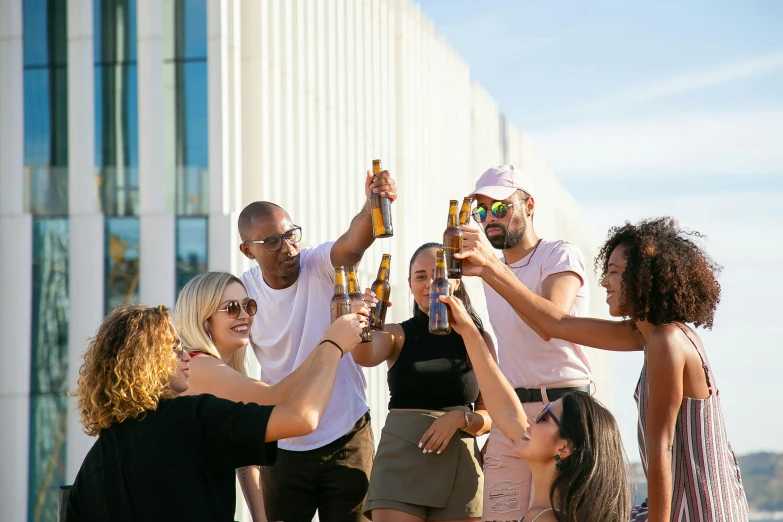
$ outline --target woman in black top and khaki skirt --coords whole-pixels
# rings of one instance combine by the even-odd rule
[[[373,466],[364,514],[374,522],[398,522],[478,520],[482,513],[483,478],[481,457],[475,437],[490,431],[491,421],[481,400],[478,384],[461,337],[453,331],[447,335],[432,335],[428,330],[429,290],[439,243],[428,243],[417,249],[410,262],[409,284],[415,300],[413,317],[401,324],[387,324],[383,332],[373,332],[373,342],[355,348],[352,354],[357,364],[370,367],[387,362],[390,394],[389,411]],[[456,295],[469,304],[468,298],[459,280],[451,280]],[[488,345],[492,346],[491,338],[483,331],[480,319],[467,304],[468,309]]]

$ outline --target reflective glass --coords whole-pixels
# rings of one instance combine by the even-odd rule
[[[95,146],[96,162],[103,211],[108,216],[129,216],[138,215],[139,207],[138,184],[138,116],[136,51],[136,0],[94,0],[95,97]]]
[[[207,59],[207,17],[206,0],[164,0],[164,19],[168,30],[169,26],[173,30],[167,34],[168,40],[164,48],[164,59],[168,60],[177,59]]]
[[[37,219],[33,220],[33,264],[32,269],[33,285],[31,369],[30,431],[28,499],[28,520],[57,522],[58,487],[66,482],[66,458],[68,367],[68,330],[69,308],[68,273],[69,259],[69,229],[68,220],[64,218]]]
[[[105,313],[109,313],[118,306],[139,301],[139,255],[140,233],[139,219],[134,217],[117,217],[105,219],[105,275],[106,279],[105,288]]]
[[[36,216],[66,216],[68,212],[68,146],[67,123],[68,114],[66,12],[67,2],[55,2],[44,0],[23,0],[24,108],[25,208]]]
[[[23,58],[25,68],[55,66],[65,66],[67,62],[67,28],[66,24],[67,8],[67,2],[47,0],[23,0],[22,4],[23,16]]]
[[[136,0],[93,0],[93,18],[94,56],[96,64],[103,63],[116,63],[118,54],[123,56],[125,61],[135,61],[137,57],[136,51],[137,47],[136,36]]]
[[[176,221],[176,248],[177,262],[176,267],[177,295],[188,281],[200,273],[207,271],[207,250],[208,244],[207,217],[178,217]]]
[[[174,75],[176,87],[174,94],[174,118],[173,131],[175,135],[175,150],[174,156],[176,175],[177,215],[208,215],[209,180],[208,173],[208,131],[207,66],[206,62],[167,63],[165,67]]]

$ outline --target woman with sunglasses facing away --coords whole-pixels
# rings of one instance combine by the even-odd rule
[[[184,286],[177,301],[175,319],[183,343],[192,358],[190,371],[189,388],[183,395],[196,395],[206,393],[237,402],[275,405],[284,403],[301,383],[318,351],[317,349],[290,375],[272,386],[248,377],[245,359],[249,342],[249,334],[257,308],[256,301],[250,299],[241,280],[229,273],[215,271],[199,274]],[[266,520],[258,465],[238,470],[237,474],[248,506],[255,521]],[[323,338],[332,340],[342,347],[352,333],[350,326],[341,320],[327,327]],[[354,310],[367,316],[367,308]],[[325,346],[318,348],[329,349]]]
[[[372,367],[387,362],[390,396],[389,411],[374,461],[364,515],[376,522],[414,522],[428,520],[478,520],[482,513],[483,479],[480,454],[475,437],[489,431],[491,422],[483,405],[478,384],[460,336],[453,331],[446,335],[429,334],[429,293],[438,249],[443,247],[437,243],[426,243],[414,252],[409,264],[409,285],[414,297],[413,317],[401,324],[386,324],[384,331],[373,331],[371,344],[363,344],[352,353],[355,362],[361,366]],[[450,280],[456,294],[464,299],[476,328],[483,331],[481,321],[472,309],[464,287],[459,280]],[[373,306],[376,297],[367,293],[366,300]],[[486,341],[491,344],[489,336],[484,334]]]
[[[476,327],[461,300],[454,295],[439,298],[449,306],[452,327],[463,339],[493,424],[510,442],[516,455],[523,459],[530,468],[533,482],[533,495],[529,507],[523,508],[526,512],[520,522],[627,522],[630,517],[630,495],[627,480],[627,467],[617,424],[611,413],[588,394],[581,392],[568,392],[555,401],[547,403],[531,424],[514,390],[500,370],[482,335]]]
[[[602,270],[602,286],[606,289],[610,315],[627,319],[616,321],[573,317],[540,298],[509,276],[506,269],[487,255],[489,251],[478,236],[471,237],[459,257],[463,258],[463,273],[477,275],[504,296],[521,315],[536,325],[540,334],[612,351],[644,351],[645,360],[635,394],[639,412],[639,448],[648,483],[648,499],[634,509],[633,520],[648,522],[742,522],[748,520],[748,507],[737,460],[728,441],[718,392],[700,340],[688,323],[711,328],[721,291],[715,275],[720,269],[693,240],[702,237],[696,232],[684,232],[672,218],[659,218],[612,228],[596,259],[596,267]]]

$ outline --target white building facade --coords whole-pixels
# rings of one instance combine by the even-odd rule
[[[56,520],[57,487],[71,483],[92,440],[83,433],[72,397],[85,344],[110,309],[125,302],[174,305],[178,291],[193,275],[210,268],[240,273],[251,265],[239,254],[236,218],[245,204],[265,199],[282,205],[303,229],[303,247],[338,238],[364,203],[363,179],[373,159],[380,158],[395,178],[400,196],[393,208],[395,237],[377,241],[367,254],[358,274],[364,287],[373,281],[382,252],[392,254],[392,321],[407,319],[412,301],[407,286],[408,258],[420,244],[441,238],[450,199],[462,199],[485,169],[507,162],[536,173],[537,231],[544,237],[567,239],[581,247],[589,263],[599,242],[572,196],[565,192],[527,137],[507,120],[486,91],[471,79],[469,68],[411,0],[67,0],[0,0],[0,329],[4,338],[0,371],[0,438],[0,504],[8,520]],[[375,434],[380,434],[389,400],[384,368],[367,371]],[[605,358],[590,351],[600,395],[608,397]],[[595,279],[590,279],[594,314],[604,311]],[[486,318],[479,281],[471,281],[471,294]]]

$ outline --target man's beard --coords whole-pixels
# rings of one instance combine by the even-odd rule
[[[506,226],[499,224],[492,224],[485,228],[485,233],[491,245],[496,249],[509,249],[518,246],[522,241],[525,231],[525,223],[523,222],[520,227],[510,232]],[[502,233],[492,236],[488,235],[488,231],[494,228],[502,229]]]

